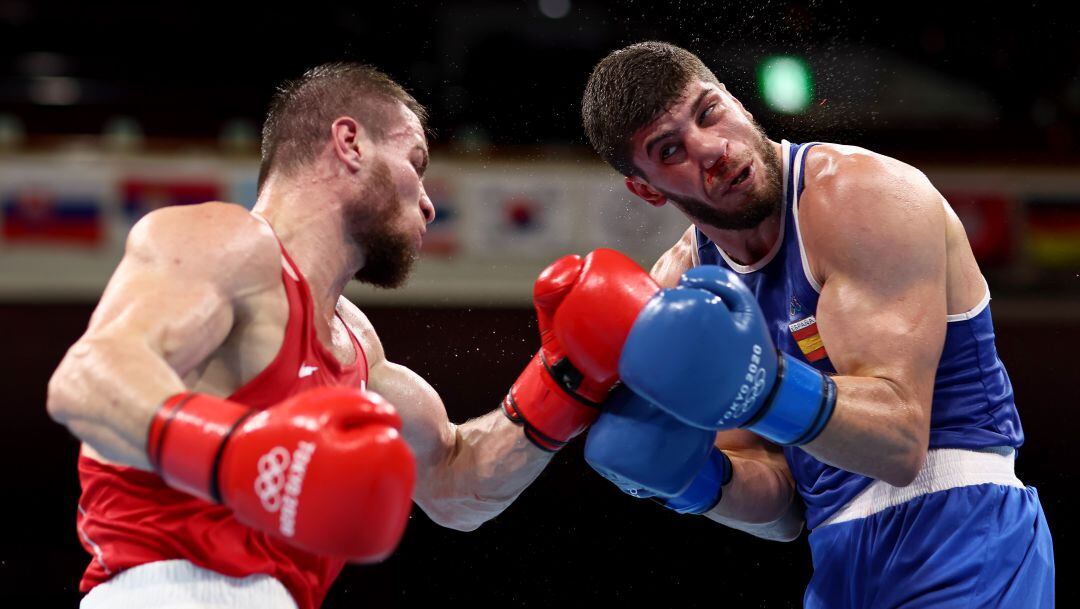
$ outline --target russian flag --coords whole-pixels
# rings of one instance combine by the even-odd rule
[[[196,204],[220,199],[222,190],[220,185],[213,181],[142,180],[132,179],[122,183],[121,188],[123,196],[123,211],[132,224],[144,215],[161,207],[176,205]]]
[[[5,195],[2,202],[3,236],[6,242],[22,244],[35,243],[95,246],[102,241],[104,230],[100,201],[90,196],[82,195],[53,193],[44,189],[32,189]]]

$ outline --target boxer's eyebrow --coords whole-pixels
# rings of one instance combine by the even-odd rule
[[[651,158],[653,147],[659,142],[667,138],[675,135],[679,133],[679,130],[668,130],[650,139],[646,144],[646,156]]]
[[[680,131],[679,129],[672,129],[664,132],[652,138],[645,143],[646,155],[651,157],[652,149],[658,142],[671,136],[677,135]],[[713,90],[705,88],[698,96],[691,106],[691,116],[697,116],[700,107],[703,101]]]

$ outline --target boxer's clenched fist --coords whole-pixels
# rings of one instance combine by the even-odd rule
[[[172,397],[157,411],[148,436],[148,456],[155,469],[171,487],[229,506],[240,522],[285,539],[297,547],[319,554],[363,562],[379,561],[392,553],[403,533],[411,506],[415,473],[412,453],[399,433],[401,421],[393,406],[376,394],[345,387],[324,387],[306,391],[259,413],[237,403],[199,393],[183,393]]]
[[[609,249],[598,249],[585,257],[565,256],[546,268],[533,287],[542,347],[514,384],[503,402],[503,410],[510,419],[524,424],[526,436],[542,449],[556,451],[586,428],[599,414],[598,407],[618,379],[618,363],[623,344],[636,316],[659,288],[646,272],[625,255]]]
[[[675,289],[661,291],[639,315],[626,342],[619,368],[625,385],[683,422],[709,431],[744,427],[780,445],[802,445],[815,439],[829,421],[836,402],[836,386],[830,377],[789,354],[778,352],[771,336],[773,331],[767,323],[756,300],[734,272],[715,266],[702,266],[686,272]]]
[[[639,498],[650,498],[679,513],[701,514],[711,510],[721,499],[723,486],[732,480],[732,465],[727,456],[713,445],[716,433],[685,424],[622,385],[614,391],[604,406],[603,411],[589,432],[585,447],[585,458],[591,467],[626,493]]]

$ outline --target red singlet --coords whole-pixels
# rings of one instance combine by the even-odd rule
[[[159,560],[186,559],[196,565],[234,578],[265,573],[282,582],[302,609],[314,609],[320,605],[332,583],[344,565],[343,560],[317,556],[291,547],[285,542],[237,522],[230,510],[167,487],[158,475],[133,468],[109,465],[81,455],[77,464],[82,488],[77,520],[81,544],[93,557],[79,585],[84,593],[127,568]],[[289,306],[289,315],[281,348],[270,365],[234,393],[228,399],[262,410],[302,391],[320,386],[365,386],[368,369],[364,351],[349,330],[356,354],[355,363],[344,367],[317,338],[313,320],[313,303],[308,284],[282,247],[282,275]]]

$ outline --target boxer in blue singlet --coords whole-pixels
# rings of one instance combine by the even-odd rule
[[[596,65],[582,102],[586,132],[599,154],[624,175],[632,193],[656,207],[671,202],[693,222],[679,243],[661,257],[651,272],[663,289],[636,319],[619,361],[624,387],[615,393],[589,434],[585,455],[593,467],[633,496],[649,496],[680,513],[696,513],[765,538],[791,540],[807,526],[815,571],[803,600],[811,608],[964,607],[1054,607],[1054,549],[1037,492],[1018,481],[1012,465],[1024,438],[1009,378],[996,352],[988,289],[957,216],[921,172],[896,160],[856,147],[769,141],[741,104],[692,53],[652,41],[616,51]]]

